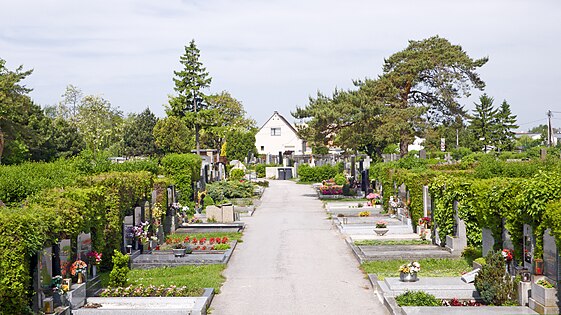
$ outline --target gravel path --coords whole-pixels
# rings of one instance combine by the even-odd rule
[[[226,281],[211,305],[212,315],[235,314],[388,314],[386,308],[381,304],[358,268],[358,264],[347,245],[328,220],[321,203],[316,197],[312,188],[305,185],[298,185],[291,181],[270,181],[270,186],[262,197],[263,202],[252,217],[244,218],[247,225],[242,244],[238,245],[225,272]]]

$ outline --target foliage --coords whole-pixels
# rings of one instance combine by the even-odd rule
[[[305,182],[319,182],[333,178],[339,173],[340,173],[338,164],[334,166],[328,165],[318,166],[312,167],[307,164],[301,164],[298,169],[298,174],[300,181]]]
[[[255,133],[252,131],[243,131],[235,130],[227,133],[226,136],[226,156],[229,161],[236,160],[244,161],[249,153],[254,154],[258,154],[255,145]]]
[[[159,175],[159,166],[157,160],[151,159],[134,159],[132,160],[128,160],[122,163],[111,163],[109,167],[110,171],[121,172],[136,172],[145,171],[149,172],[154,175]]]
[[[80,131],[86,144],[86,148],[92,151],[94,155],[101,150],[107,149],[111,146],[118,150],[114,145],[120,145],[123,122],[122,112],[117,109],[112,107],[109,101],[99,96],[88,95],[82,98],[78,111],[76,119],[76,125]]]
[[[395,297],[395,299],[399,306],[441,306],[440,301],[436,299],[434,295],[427,293],[423,291],[409,291],[409,290]]]
[[[334,176],[334,180],[337,185],[344,185],[347,181],[346,177],[342,174],[339,173]]]
[[[67,160],[60,160],[50,163],[33,163],[29,162],[18,165],[10,166],[0,166],[0,200],[7,204],[15,204],[21,202],[29,196],[35,194],[44,189],[69,186],[74,184],[78,176],[77,171],[73,164]]]
[[[128,281],[128,274],[130,271],[129,266],[129,262],[130,256],[123,254],[119,251],[115,250],[112,260],[113,262],[113,268],[109,276],[110,279],[108,284],[112,287],[118,287],[125,286]]]
[[[154,127],[153,132],[155,143],[158,149],[164,153],[189,153],[191,149],[195,146],[193,133],[189,129],[181,118],[174,116],[170,116],[157,121]]]
[[[240,169],[233,169],[230,171],[229,180],[234,181],[239,181],[243,179],[245,175],[245,174],[244,170]]]
[[[195,154],[168,154],[161,159],[161,164],[165,174],[171,177],[174,181],[177,188],[180,192],[179,200],[184,203],[190,200],[193,193],[192,187],[192,183],[199,180],[202,161],[200,157]]]
[[[486,262],[486,261],[484,257],[479,257],[473,260],[473,261],[481,265],[482,266],[487,263]]]
[[[213,198],[209,195],[207,194],[204,198],[203,200],[204,206],[205,207],[212,205],[214,205],[215,204]]]
[[[197,297],[202,295],[205,290],[201,288],[191,289],[186,286],[182,286],[178,287],[173,285],[168,287],[163,285],[157,286],[151,285],[145,286],[141,284],[139,285],[130,285],[126,287],[118,287],[114,288],[110,287],[103,290],[100,295],[102,297],[186,297],[190,296]]]
[[[549,281],[545,279],[541,279],[536,282],[536,283],[541,286],[545,288],[554,288],[554,285],[549,282]]]
[[[514,283],[509,275],[505,271],[505,262],[501,252],[489,252],[486,258],[486,264],[482,266],[480,271],[475,278],[475,287],[482,299],[486,304],[501,305],[510,300],[514,299],[516,296]]]
[[[498,110],[493,107],[493,99],[485,94],[479,97],[480,104],[475,104],[474,114],[470,116],[470,128],[475,135],[475,142],[472,149],[475,151],[483,150],[484,153],[491,149],[490,146],[495,147],[497,138],[497,122],[496,117]]]
[[[213,183],[207,185],[207,194],[216,202],[221,202],[226,199],[235,198],[248,198],[252,196],[254,190],[254,186],[251,182],[229,181],[221,181]]]
[[[123,146],[124,154],[128,156],[152,156],[157,153],[157,149],[153,133],[154,128],[157,122],[156,116],[147,108],[141,114],[131,114],[126,121],[123,130]]]
[[[479,248],[475,248],[471,246],[467,246],[462,253],[461,256],[467,260],[469,264],[471,262],[472,262],[476,259],[481,257],[482,255],[482,250]]]

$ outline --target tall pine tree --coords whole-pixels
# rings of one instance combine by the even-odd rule
[[[516,115],[512,114],[510,106],[505,99],[501,105],[496,115],[497,121],[497,147],[501,150],[510,150],[513,148],[515,139],[515,134],[513,130],[519,128],[516,124],[517,119]]]
[[[206,101],[207,95],[204,94],[203,90],[209,87],[212,79],[200,60],[200,51],[197,47],[193,39],[188,46],[185,46],[185,53],[180,58],[180,62],[183,66],[183,69],[174,72],[175,76],[174,81],[175,85],[174,90],[179,94],[176,96],[170,96],[169,101],[169,105],[166,110],[168,116],[177,116],[183,119],[188,126],[194,126],[196,139],[197,151],[199,148],[199,129],[201,126],[200,118],[201,112],[207,109]]]
[[[496,121],[497,110],[493,108],[493,103],[494,99],[485,94],[480,97],[480,104],[475,103],[476,107],[473,114],[469,117],[470,127],[474,135],[476,147],[473,149],[479,150],[484,149],[484,153],[488,151],[489,147],[496,143],[497,125]]]

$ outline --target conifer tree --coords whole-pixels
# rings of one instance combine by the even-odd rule
[[[475,107],[474,114],[469,117],[470,127],[474,135],[476,147],[473,149],[481,150],[482,147],[486,153],[490,145],[495,144],[497,132],[497,110],[493,108],[493,103],[494,99],[485,94],[480,97],[480,104],[475,103]]]
[[[517,117],[512,114],[510,107],[506,100],[504,100],[497,112],[497,146],[502,150],[511,150],[513,146],[515,139],[515,134],[513,130],[517,129],[519,125],[516,125]]]

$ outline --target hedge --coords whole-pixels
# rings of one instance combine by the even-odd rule
[[[298,174],[300,181],[305,182],[319,182],[333,178],[338,174],[343,172],[342,163],[338,163],[333,166],[329,165],[317,166],[313,167],[307,164],[303,164],[298,167]]]
[[[165,174],[172,178],[179,192],[179,199],[181,202],[187,204],[193,194],[192,183],[199,180],[202,161],[201,157],[194,154],[168,154],[160,161]]]

